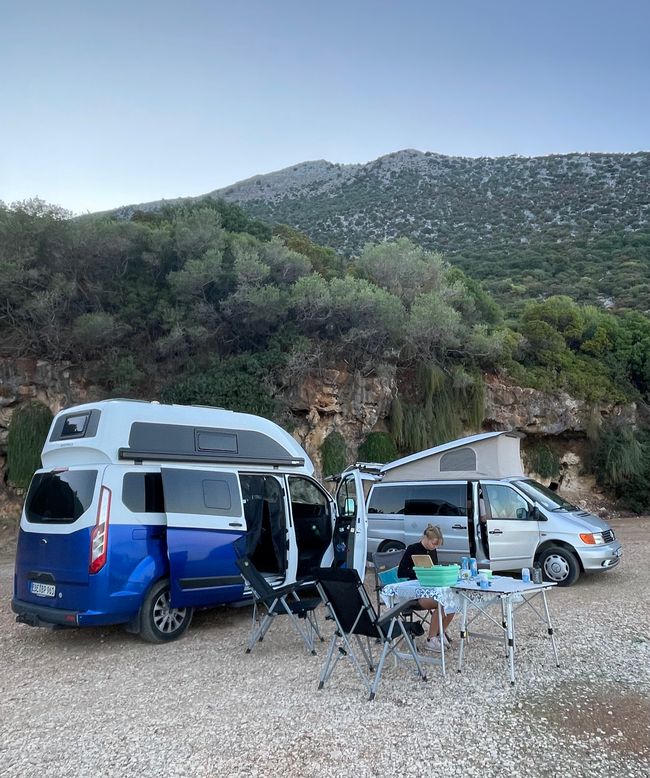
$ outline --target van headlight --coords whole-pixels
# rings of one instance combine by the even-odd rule
[[[602,545],[606,542],[603,537],[603,533],[583,533],[578,536],[585,544],[592,545]]]

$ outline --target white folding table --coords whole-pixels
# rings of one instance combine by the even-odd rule
[[[507,577],[493,576],[488,589],[482,589],[475,579],[459,582],[451,588],[460,598],[461,625],[458,673],[462,672],[463,661],[466,643],[470,634],[476,638],[503,640],[506,651],[511,685],[515,684],[514,658],[515,644],[515,622],[514,613],[522,607],[528,606],[546,626],[554,654],[556,666],[559,666],[558,653],[546,595],[546,591],[557,584],[547,582],[539,584],[529,583]],[[500,629],[501,633],[498,637],[475,632],[469,633],[469,626],[481,615],[485,616]],[[496,619],[488,610],[497,604],[500,606],[500,620]],[[542,601],[543,613],[531,602],[539,597]],[[470,610],[476,611],[471,617],[467,616]]]

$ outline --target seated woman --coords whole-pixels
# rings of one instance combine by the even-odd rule
[[[436,549],[443,544],[443,536],[439,527],[429,524],[425,529],[420,541],[407,547],[398,568],[398,578],[416,579],[412,555],[428,555],[432,560],[433,564],[438,564]],[[440,606],[433,598],[422,598],[417,601],[423,609],[429,610],[431,614],[429,634],[425,644],[427,650],[437,652],[441,651],[438,620],[436,610]],[[450,647],[451,643],[446,631],[453,618],[454,614],[446,614],[443,607],[442,611],[443,621],[443,639],[446,647]]]

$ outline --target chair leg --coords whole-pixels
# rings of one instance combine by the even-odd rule
[[[338,639],[336,634],[334,634],[331,640],[323,667],[321,671],[319,682],[318,689],[321,690],[333,671],[335,665],[341,657],[340,653],[332,662],[334,651],[337,646]]]
[[[312,627],[310,622],[308,622],[310,625],[308,630],[303,630],[297,617],[290,609],[284,597],[280,601],[280,602],[284,609],[286,614],[288,615],[296,631],[300,636],[310,653],[316,654],[314,647],[314,637]]]
[[[257,627],[253,629],[250,636],[246,653],[250,653],[255,644],[262,641],[264,637],[271,625],[274,614],[267,613]]]

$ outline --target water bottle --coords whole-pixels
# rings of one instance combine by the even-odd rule
[[[481,573],[479,577],[479,585],[481,589],[488,589],[490,585],[488,575],[485,573]]]
[[[478,567],[476,558],[470,558],[470,572],[472,577],[476,577],[478,574]]]
[[[532,574],[532,579],[533,583],[539,584],[543,584],[543,578],[542,571],[540,567],[534,567]]]
[[[530,583],[531,581],[531,576],[530,569],[526,567],[522,569],[521,574],[522,582],[526,583]]]
[[[461,559],[461,569],[464,570],[468,570],[469,568],[469,557],[463,556]]]

